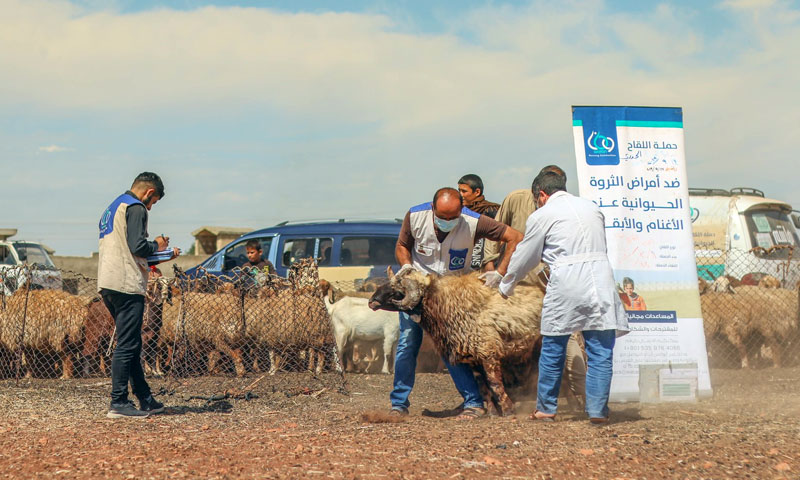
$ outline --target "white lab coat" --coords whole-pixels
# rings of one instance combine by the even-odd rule
[[[550,266],[551,272],[542,307],[541,333],[548,336],[565,335],[584,330],[601,330],[616,329],[618,337],[629,331],[626,313],[617,293],[612,271],[607,255],[604,218],[598,207],[591,201],[560,191],[554,193],[543,207],[536,210],[528,217],[524,239],[518,245],[512,256],[508,270],[499,287],[500,291],[507,296],[513,295],[514,285],[543,260]]]

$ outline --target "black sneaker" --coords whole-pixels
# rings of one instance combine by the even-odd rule
[[[123,418],[127,417],[136,418],[144,418],[148,416],[148,412],[136,409],[133,402],[127,401],[129,402],[114,404],[113,402],[107,414],[107,418]]]
[[[402,408],[394,407],[390,410],[389,415],[393,417],[404,417],[409,415],[409,413],[408,409]]]
[[[151,395],[144,399],[139,399],[140,406],[140,410],[149,414],[156,414],[160,413],[164,411],[164,407],[163,403],[159,402]]]

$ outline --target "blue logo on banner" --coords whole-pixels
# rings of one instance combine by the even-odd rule
[[[618,165],[620,162],[616,138],[616,127],[615,123],[612,119],[607,125],[605,121],[598,125],[592,125],[591,122],[583,121],[584,142],[586,161],[588,165]]]
[[[465,265],[468,249],[455,250],[451,249],[449,251],[450,260],[449,263],[449,270],[456,270],[463,269]]]

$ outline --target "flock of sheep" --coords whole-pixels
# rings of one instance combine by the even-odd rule
[[[420,303],[425,290],[433,301],[425,318],[426,342],[420,355],[421,371],[442,371],[438,351],[455,360],[477,364],[491,396],[496,399],[498,411],[511,408],[503,388],[502,366],[526,361],[538,339],[538,326],[543,290],[531,287],[530,295],[517,296],[515,302],[499,302],[471,276],[435,280],[433,289],[418,278],[393,279],[384,285],[366,284],[361,292],[343,292],[318,277],[314,261],[297,262],[287,280],[271,276],[258,288],[245,288],[240,281],[209,285],[209,276],[193,282],[178,274],[177,280],[154,279],[149,283],[143,327],[143,360],[149,373],[212,374],[229,369],[242,376],[249,372],[275,373],[284,370],[369,372],[375,364],[382,373],[390,373],[399,334],[397,317],[396,306],[387,295],[405,288]],[[113,320],[99,297],[75,295],[59,290],[21,290],[3,299],[0,308],[0,378],[22,373],[28,376],[60,374],[63,378],[106,372],[114,334]],[[757,285],[746,285],[726,275],[711,282],[699,281],[706,340],[723,339],[735,348],[741,367],[748,368],[754,355],[770,359],[775,367],[785,364],[790,353],[798,350],[800,327],[798,304],[800,289],[783,289],[777,279],[766,275]],[[441,305],[459,305],[443,312],[433,311]],[[467,319],[484,318],[478,324]]]
[[[750,357],[759,356],[770,361],[777,368],[787,363],[791,354],[797,355],[800,348],[800,311],[798,305],[800,294],[800,282],[792,289],[782,288],[781,283],[777,278],[768,275],[762,276],[755,285],[745,283],[734,277],[726,275],[716,278],[712,283],[699,278],[699,287],[706,342],[721,339],[730,343],[735,349],[738,363],[744,368],[750,367]]]

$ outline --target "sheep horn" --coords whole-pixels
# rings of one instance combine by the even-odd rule
[[[410,310],[417,305],[420,301],[422,294],[420,286],[413,280],[406,278],[401,281],[401,284],[405,293],[404,299],[397,301],[393,300],[393,302],[400,310]]]

